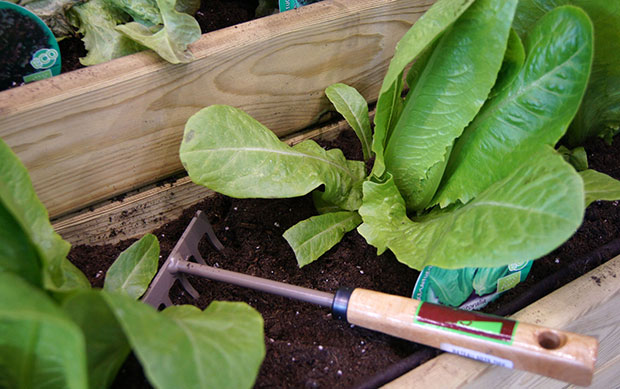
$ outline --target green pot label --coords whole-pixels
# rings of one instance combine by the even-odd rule
[[[3,51],[0,61],[0,91],[18,85],[58,75],[61,71],[61,59],[59,46],[52,32],[41,19],[27,9],[12,3],[0,0],[0,36],[4,37],[4,45],[0,47]]]
[[[431,303],[422,302],[418,308],[414,322],[421,325],[461,334],[467,336],[493,341],[498,343],[511,345],[513,341],[513,335],[518,322],[501,317],[469,311],[465,311]]]
[[[47,69],[53,67],[56,63],[60,56],[59,52],[53,48],[44,48],[40,49],[34,53],[30,62],[31,66],[35,69]]]

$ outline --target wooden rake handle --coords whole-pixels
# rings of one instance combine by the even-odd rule
[[[592,379],[598,348],[598,342],[595,338],[520,322],[496,316],[460,310],[403,297],[358,288],[349,293],[346,308],[346,319],[349,323],[482,361],[516,369],[524,370],[583,386],[589,385]]]

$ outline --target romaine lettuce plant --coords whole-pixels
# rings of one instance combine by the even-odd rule
[[[581,144],[587,139],[594,136],[601,136],[609,141],[620,129],[620,65],[620,38],[620,3],[616,1],[598,0],[520,0],[515,17],[514,28],[521,36],[525,36],[535,22],[547,12],[560,5],[565,5],[569,4],[581,7],[592,20],[594,27],[594,56],[590,78],[582,103],[566,135],[566,142],[573,146]]]
[[[147,235],[123,252],[107,272],[103,290],[92,289],[85,276],[66,259],[70,245],[54,232],[43,204],[37,198],[25,168],[5,143],[0,138],[0,387],[12,388],[29,387],[64,388],[104,388],[109,386],[131,349],[140,361],[151,384],[158,388],[251,387],[265,353],[262,318],[255,310],[243,303],[212,302],[204,311],[192,306],[172,306],[160,312],[136,300],[144,293],[157,270],[159,255],[159,243],[153,235]]]
[[[568,161],[574,153],[554,151],[578,110],[588,82],[593,54],[593,26],[587,15],[575,6],[562,6],[549,11],[530,28],[523,40],[511,29],[518,1],[484,0],[458,2],[438,0],[400,40],[382,86],[376,108],[374,134],[369,151],[370,124],[365,101],[354,89],[340,83],[327,88],[326,95],[359,136],[365,157],[375,157],[372,173],[366,177],[359,161],[346,161],[339,150],[324,151],[310,140],[291,147],[279,141],[274,134],[242,111],[228,106],[213,106],[203,109],[188,120],[179,156],[193,181],[232,197],[287,197],[304,195],[312,191],[319,214],[288,229],[284,235],[296,254],[300,267],[316,259],[354,228],[381,252],[389,248],[399,260],[418,270],[429,264],[445,268],[495,267],[543,256],[568,239],[580,225],[586,204],[596,198],[620,198],[620,184],[605,175],[588,170],[578,173]],[[410,87],[403,99],[404,82]],[[404,69],[415,60],[406,76]]]

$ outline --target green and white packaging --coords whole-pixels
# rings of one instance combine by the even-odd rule
[[[284,12],[285,11],[290,10],[316,2],[321,0],[279,0],[279,8],[280,12]]]
[[[420,274],[414,288],[412,297],[422,301],[452,306],[468,310],[476,310],[482,308],[508,290],[525,280],[530,271],[533,261],[527,261],[506,266],[489,268],[468,268],[449,270],[431,266],[425,267]]]

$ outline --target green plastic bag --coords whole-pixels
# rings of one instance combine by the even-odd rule
[[[449,270],[432,266],[428,266],[423,269],[415,285],[412,297],[418,300],[452,306],[470,310],[480,309],[497,298],[503,293],[525,280],[531,268],[533,261],[512,264],[507,266],[484,268],[468,268]]]

